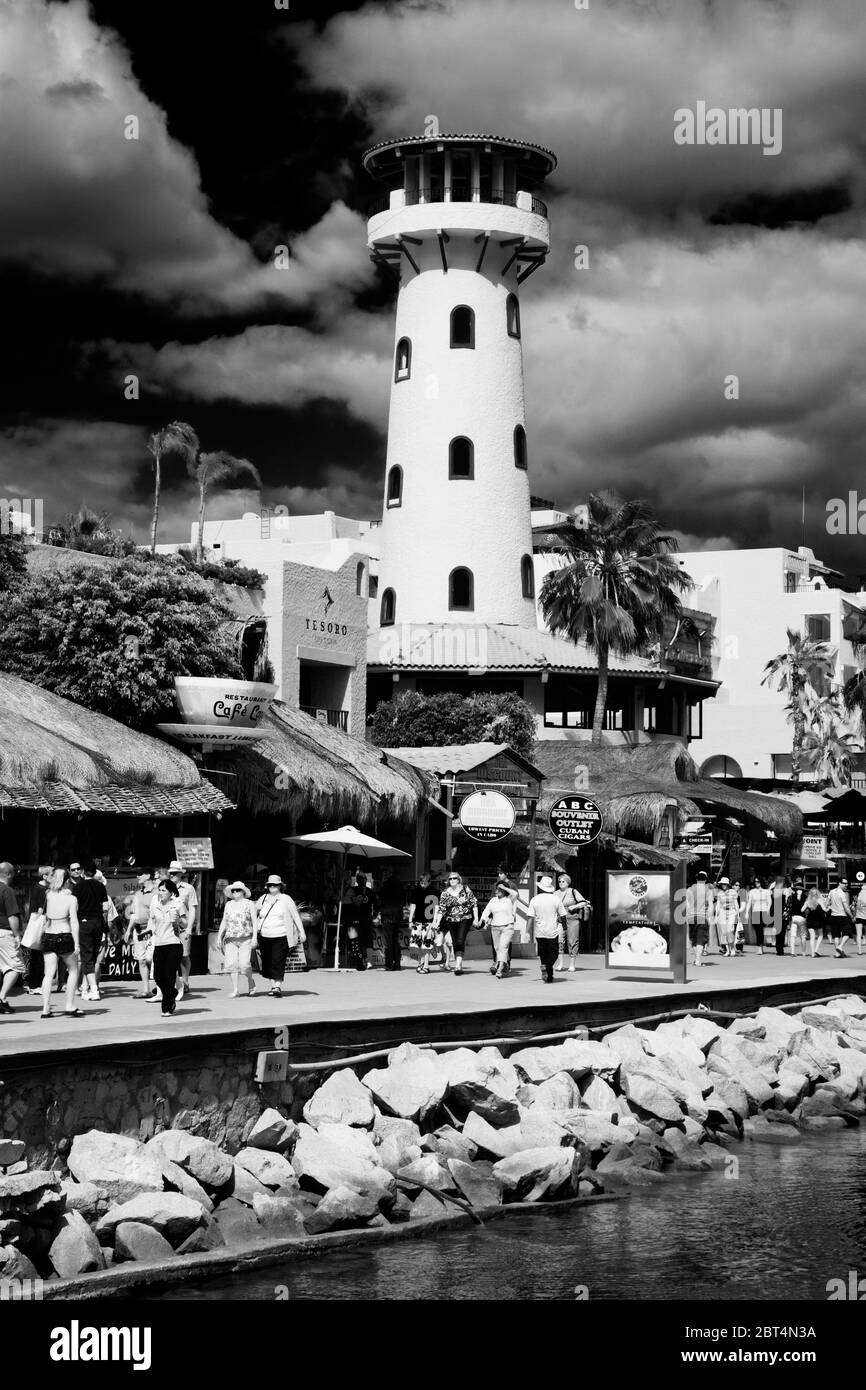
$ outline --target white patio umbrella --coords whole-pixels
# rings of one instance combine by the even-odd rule
[[[407,853],[363,833],[353,826],[346,826],[336,830],[317,832],[305,835],[284,837],[286,841],[311,849],[338,853],[340,857],[340,890],[333,970],[339,970],[339,950],[342,915],[342,887],[345,875],[346,858],[350,855],[365,858],[412,857]]]

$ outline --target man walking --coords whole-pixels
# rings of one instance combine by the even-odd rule
[[[77,902],[82,984],[80,998],[95,1002],[100,999],[97,976],[97,961],[107,923],[108,895],[105,885],[96,877],[96,868],[92,861],[79,866],[73,880],[72,890]]]
[[[560,899],[557,895],[552,877],[544,874],[538,881],[538,891],[529,901],[528,920],[533,926],[541,968],[542,982],[553,983],[553,968],[558,955],[560,920],[564,920],[566,915]]]
[[[708,947],[710,923],[712,919],[714,894],[705,871],[698,871],[696,882],[686,888],[686,918],[689,940],[695,952],[694,965],[699,968],[702,964],[704,951]]]
[[[394,868],[389,866],[385,869],[379,896],[384,949],[384,967],[386,971],[395,971],[401,969],[400,931],[404,921],[405,892],[402,884],[396,876]]]
[[[196,930],[198,911],[198,898],[193,884],[187,880],[185,867],[179,860],[172,860],[169,866],[169,877],[178,889],[178,894],[182,907],[185,924],[181,932],[180,941],[183,953],[179,975],[177,998],[178,1002],[183,999],[185,993],[189,993],[189,980],[191,968],[191,939]]]
[[[829,927],[837,958],[845,958],[844,942],[848,936],[854,936],[854,914],[849,899],[847,879],[842,879],[828,894],[829,909]]]
[[[14,865],[3,860],[0,864],[0,1015],[13,1012],[7,996],[24,973],[24,962],[19,944],[21,932],[21,914],[17,898],[10,885],[15,873]]]

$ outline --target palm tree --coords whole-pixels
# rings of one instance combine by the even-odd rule
[[[551,632],[587,646],[598,657],[598,683],[592,730],[592,744],[601,744],[607,697],[610,653],[625,656],[641,652],[651,641],[660,639],[667,623],[683,615],[678,593],[691,588],[692,581],[675,560],[676,539],[661,532],[659,521],[650,507],[640,500],[622,501],[611,493],[589,495],[586,527],[578,527],[572,519],[556,528],[555,548],[563,554],[562,564],[544,577],[539,597],[540,608]]]
[[[807,638],[802,633],[787,629],[787,649],[766,663],[761,684],[773,686],[788,697],[787,708],[788,718],[793,727],[791,783],[794,788],[799,788],[801,752],[804,744],[806,719],[815,696],[827,695],[835,663],[826,643]]]
[[[848,732],[842,732],[832,710],[828,710],[804,736],[803,748],[819,785],[837,787],[850,784],[851,754],[860,749],[855,736]]]
[[[859,664],[859,669],[845,683],[841,692],[843,706],[846,712],[857,716],[860,724],[861,736],[866,740],[866,646],[859,643],[853,643],[854,654]]]
[[[157,534],[161,481],[161,464],[163,455],[170,453],[177,453],[188,459],[194,459],[199,449],[199,440],[193,428],[184,422],[175,421],[150,436],[147,447],[154,460],[155,485],[151,532],[151,554],[155,553]]]
[[[239,483],[246,478],[257,488],[261,488],[262,480],[256,467],[246,459],[240,459],[224,451],[201,454],[199,458],[189,457],[187,465],[189,474],[199,483],[199,507],[196,558],[201,563],[203,556],[203,530],[207,495],[210,488],[229,480]]]

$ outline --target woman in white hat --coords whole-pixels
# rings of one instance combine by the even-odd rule
[[[249,997],[256,994],[251,957],[252,950],[257,946],[256,920],[250,900],[250,891],[244,883],[239,880],[227,885],[225,908],[217,935],[217,946],[223,951],[226,970],[232,977],[231,999],[238,997],[239,978],[242,973],[246,977]]]
[[[725,876],[718,879],[718,890],[715,896],[712,909],[719,942],[726,956],[734,957],[738,925],[740,925],[740,901],[737,889],[731,885],[730,879]]]
[[[303,925],[297,908],[292,898],[284,891],[285,885],[279,874],[271,874],[266,881],[266,891],[256,903],[255,928],[262,960],[262,973],[271,983],[270,994],[278,999],[281,995],[281,986],[290,952],[298,943],[306,941]]]

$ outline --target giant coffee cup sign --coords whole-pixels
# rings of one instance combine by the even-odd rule
[[[513,802],[501,792],[484,790],[471,793],[462,801],[458,815],[459,824],[470,838],[485,842],[497,841],[506,837],[514,826],[516,815]]]
[[[597,839],[601,833],[603,820],[602,812],[596,803],[589,798],[578,795],[564,797],[555,802],[548,814],[548,822],[551,832],[560,843],[577,847],[589,845]]]
[[[196,725],[223,726],[230,728],[256,728],[269,709],[276,691],[275,684],[219,678],[179,677],[174,682],[177,702],[184,723]]]

